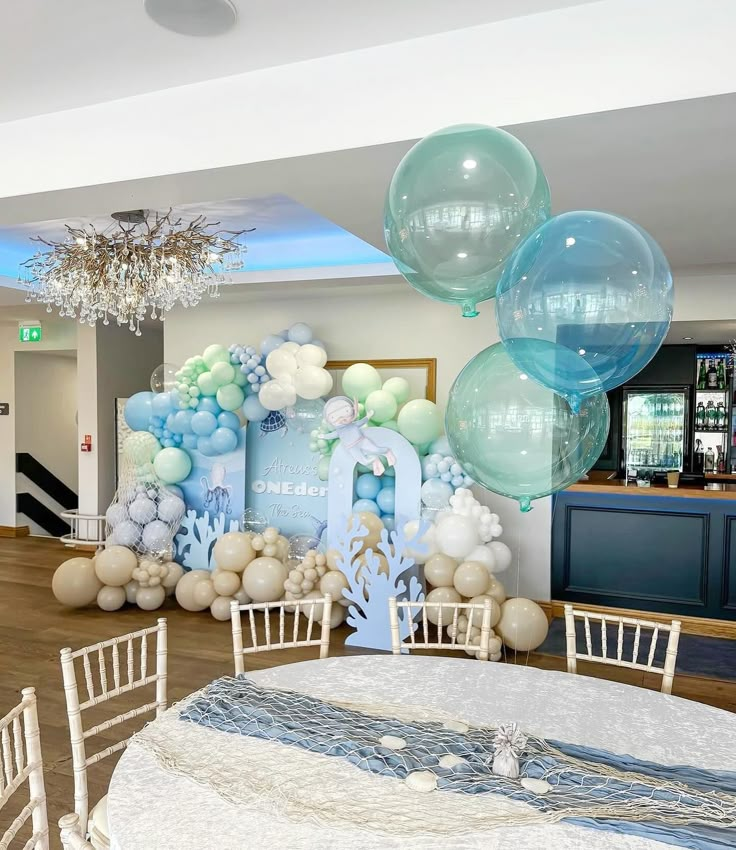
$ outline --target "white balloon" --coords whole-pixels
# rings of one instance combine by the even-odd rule
[[[260,403],[268,410],[279,410],[286,406],[285,393],[279,382],[275,380],[270,380],[261,386],[258,396]]]
[[[496,558],[488,545],[481,545],[474,548],[467,557],[466,560],[471,561],[476,561],[482,563],[491,575],[494,572],[496,567]]]
[[[332,391],[334,382],[331,374],[327,370],[323,370],[322,375],[323,384],[322,389],[321,396],[328,396],[331,391]]]
[[[299,351],[301,347],[300,344],[294,341],[288,341],[279,346],[279,350],[284,351],[294,355]]]
[[[295,388],[298,395],[305,399],[316,399],[321,396],[324,384],[324,380],[322,374],[324,370],[317,366],[311,365],[305,365],[300,367],[295,377]]]
[[[473,550],[480,542],[476,522],[469,517],[452,514],[441,521],[436,530],[436,542],[438,550],[451,557],[465,560]]]
[[[507,545],[499,541],[493,541],[487,545],[495,557],[496,565],[492,572],[496,573],[505,571],[511,564],[513,558],[512,553]]]
[[[298,369],[298,365],[295,357],[293,353],[286,349],[286,344],[273,351],[266,357],[266,369],[273,378],[278,379],[283,375],[294,375]]]
[[[313,344],[304,344],[299,349],[295,356],[300,366],[310,365],[318,367],[323,367],[327,361],[327,355],[324,349]]]
[[[405,551],[406,555],[412,558],[416,564],[423,564],[433,555],[438,552],[436,537],[437,530],[434,525],[430,525],[425,533],[419,541],[427,550],[422,553],[413,549],[407,544]],[[405,524],[404,529],[405,538],[409,543],[417,534],[420,527],[420,520],[413,520]]]

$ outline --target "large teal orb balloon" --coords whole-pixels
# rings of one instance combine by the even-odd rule
[[[429,135],[414,146],[401,161],[389,186],[384,213],[384,224],[387,247],[401,273],[416,290],[433,299],[462,306],[464,316],[477,316],[477,304],[493,297],[505,263],[521,241],[550,215],[550,194],[546,178],[532,154],[518,139],[502,130],[484,125],[471,124],[452,126]]]
[[[192,464],[190,456],[184,449],[169,447],[163,449],[155,455],[153,462],[154,471],[160,480],[165,484],[177,484],[186,479],[191,472]]]
[[[606,394],[601,394],[585,398],[578,414],[574,413],[565,399],[534,381],[514,364],[502,344],[498,343],[477,354],[463,369],[451,388],[446,417],[446,432],[453,454],[469,476],[489,490],[517,500],[522,511],[529,510],[531,501],[566,488],[581,478],[596,462],[605,444],[609,427],[609,408]]]
[[[507,265],[497,291],[496,308],[498,330],[516,364],[536,380],[572,399],[607,391],[630,380],[655,356],[668,331],[672,315],[674,294],[670,269],[662,250],[648,233],[628,220],[603,212],[575,211],[550,218],[524,241]],[[587,371],[578,371],[574,358],[566,365],[561,357],[558,370],[550,370],[547,360],[520,359],[524,352],[523,339],[548,340],[584,358],[601,381],[586,384]]]

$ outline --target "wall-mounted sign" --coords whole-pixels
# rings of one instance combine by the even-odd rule
[[[9,416],[10,404],[6,402],[0,402],[0,416]]]
[[[42,328],[40,324],[33,325],[19,325],[19,341],[24,343],[35,342],[40,342],[42,339]]]

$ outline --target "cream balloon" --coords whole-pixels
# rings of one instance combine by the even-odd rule
[[[343,623],[347,616],[347,609],[344,607],[336,603],[334,599],[333,599],[330,616],[330,628],[334,629]],[[323,617],[321,617],[318,622],[322,625],[323,623]]]
[[[376,561],[378,565],[377,571],[379,575],[389,576],[389,565],[387,559],[382,553],[373,551],[371,561],[372,564],[371,569],[375,568]],[[363,572],[367,565],[367,553],[357,556],[354,563],[357,565],[356,577],[361,580]]]
[[[205,579],[197,582],[192,591],[192,597],[194,602],[197,606],[201,606],[200,610],[210,606],[218,594],[215,589],[211,579]]]
[[[505,544],[499,541],[493,541],[487,544],[493,554],[495,559],[495,566],[492,572],[497,573],[505,571],[511,565],[513,558],[510,548]]]
[[[313,620],[321,624],[324,614],[324,603],[314,604]],[[322,599],[325,594],[318,590],[313,590],[303,596],[303,600]],[[312,605],[301,605],[300,614],[308,619],[312,610]],[[332,603],[331,622],[338,617],[334,612],[336,608],[341,612],[346,612],[343,607],[335,604],[334,597]],[[335,624],[339,625],[340,621]],[[331,628],[336,627],[331,625]]]
[[[367,529],[368,534],[359,539],[362,543],[360,554],[364,553],[368,549],[375,549],[380,541],[384,526],[380,518],[371,512],[359,512],[352,515],[348,522],[348,534],[354,534],[362,525]]]
[[[233,571],[218,568],[212,572],[212,580],[214,589],[218,596],[227,597],[233,596],[241,586],[241,578],[240,574]]]
[[[343,592],[349,585],[346,576],[340,570],[329,570],[320,580],[319,588],[321,595],[330,594],[335,602],[342,598]]]
[[[326,563],[330,570],[340,570],[341,566],[340,553],[335,549],[328,549],[325,554],[326,556]]]
[[[424,566],[424,575],[427,582],[434,587],[453,587],[453,577],[458,566],[457,561],[444,554],[438,553],[428,558]]]
[[[220,595],[215,598],[211,604],[210,609],[212,616],[219,621],[226,621],[231,619],[230,605],[234,598],[233,596]]]
[[[196,586],[200,581],[210,580],[211,573],[207,570],[193,570],[184,574],[177,584],[175,593],[178,604],[187,611],[201,611],[209,605],[201,605],[194,600],[193,593]]]
[[[490,625],[491,629],[495,628],[501,617],[501,608],[499,603],[494,598],[487,594],[482,594],[470,599],[470,603],[483,606],[486,600],[490,600],[491,604],[491,616]],[[475,614],[474,621],[477,625],[481,625],[482,613],[479,620],[478,614]]]
[[[252,600],[242,587],[233,594],[234,598],[242,605],[251,604]]]
[[[494,656],[499,655],[502,651],[502,642],[500,638],[496,637],[491,637],[489,643],[489,652],[490,656]]]
[[[136,598],[136,602],[139,608],[146,611],[152,611],[157,609],[163,604],[166,594],[164,587],[160,585],[155,586],[141,587],[137,590]]]
[[[162,585],[165,589],[168,596],[172,595],[175,591],[176,586],[178,582],[184,574],[183,568],[178,564],[174,562],[166,563],[167,569],[166,575],[162,579]]]
[[[407,544],[405,548],[405,554],[413,559],[415,563],[420,565],[425,564],[430,557],[438,552],[438,548],[436,538],[436,526],[431,524],[428,527],[426,531],[419,540],[415,544],[419,544],[423,551],[411,547],[411,543],[415,540],[420,528],[420,520],[411,520],[404,525],[404,533]]]
[[[501,617],[496,627],[496,631],[508,648],[520,651],[530,651],[535,649],[544,642],[548,632],[548,620],[543,610],[534,601],[524,598],[513,598],[505,601],[501,607]]]
[[[126,547],[115,545],[107,548],[98,553],[95,558],[95,572],[102,583],[107,586],[116,586],[123,587],[131,580],[133,571],[139,564],[135,553]]]
[[[443,519],[436,529],[436,543],[438,551],[453,558],[464,559],[479,545],[480,541],[476,523],[472,518],[460,515],[452,514]]]
[[[124,588],[126,596],[126,601],[130,604],[135,604],[137,592],[140,586],[138,582],[133,580],[126,584]]]
[[[474,561],[465,561],[458,566],[453,577],[453,586],[463,597],[473,597],[483,593],[487,587],[489,578],[486,568],[482,563]]]
[[[267,356],[265,364],[267,372],[276,380],[289,375],[294,376],[298,368],[298,363],[293,353],[281,346],[273,351]]]
[[[241,574],[251,561],[255,559],[256,553],[252,546],[252,535],[238,531],[233,531],[222,535],[215,544],[213,551],[214,560],[218,568]]]
[[[52,591],[57,600],[63,605],[74,608],[87,606],[96,600],[97,596],[103,585],[96,574],[93,559],[77,557],[63,562],[55,571],[52,580]]]
[[[487,595],[493,598],[500,606],[507,598],[506,592],[501,582],[493,576],[491,576],[488,584],[484,592]]]
[[[436,604],[431,603],[458,603],[462,601],[460,594],[452,587],[439,587],[432,590],[426,595],[427,609],[427,616],[428,620],[438,626],[441,615],[443,625],[447,625],[451,624],[454,616],[454,609],[447,607],[441,608]]]
[[[115,611],[121,608],[126,603],[126,591],[124,587],[118,586],[106,586],[101,588],[97,595],[97,603],[100,609],[106,611]]]
[[[468,555],[466,560],[480,562],[485,566],[490,576],[494,573],[496,566],[496,560],[494,555],[490,548],[486,545],[481,545],[474,548]]]
[[[280,561],[274,558],[265,556],[257,558],[250,563],[243,574],[243,588],[254,602],[269,602],[281,599],[284,593],[284,583],[288,577],[287,567]]]

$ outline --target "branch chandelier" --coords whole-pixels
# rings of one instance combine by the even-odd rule
[[[41,250],[23,264],[19,281],[30,289],[25,301],[46,303],[48,313],[57,307],[61,317],[77,318],[81,324],[94,326],[100,318],[108,326],[111,317],[140,336],[140,324],[150,309],[150,318],[164,321],[165,313],[178,304],[187,307],[196,306],[205,293],[218,298],[220,285],[232,283],[229,273],[243,269],[246,246],[241,237],[255,229],[236,231],[217,230],[219,222],[209,223],[203,215],[187,223],[172,217],[172,212],[154,213],[150,219],[144,210],[112,214],[117,223],[100,232],[91,224],[81,228],[66,226],[67,238],[59,243],[39,236],[32,239],[51,250]]]

